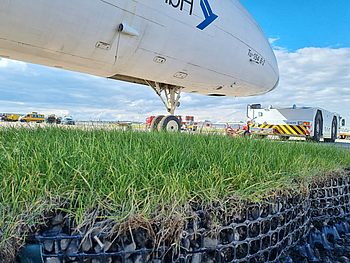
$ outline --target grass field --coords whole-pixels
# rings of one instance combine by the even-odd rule
[[[303,189],[303,183],[323,174],[350,166],[350,154],[348,150],[304,142],[293,142],[287,143],[239,138],[235,139],[219,136],[135,132],[87,131],[52,128],[40,128],[36,129],[4,129],[0,131],[0,250],[18,238],[32,227],[36,226],[50,211],[65,211],[79,223],[83,223],[88,212],[99,207],[107,217],[121,223],[131,216],[139,216],[148,221],[155,213],[159,216],[179,212],[191,201],[206,205],[219,201],[224,202],[234,196],[249,199],[257,200],[277,190],[292,189],[296,191]]]

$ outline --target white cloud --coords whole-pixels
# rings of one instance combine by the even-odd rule
[[[163,104],[150,88],[143,86],[101,78],[28,64],[6,60],[0,60],[0,112],[26,112],[34,110],[50,113],[69,113],[79,119],[129,120],[142,121],[149,115],[164,114],[165,112]],[[276,48],[276,53],[279,63],[281,76],[279,87],[272,92],[263,96],[244,98],[216,98],[190,94],[183,94],[180,107],[176,113],[186,115],[194,115],[201,120],[208,119],[218,121],[244,120],[246,105],[252,103],[261,103],[265,105],[288,106],[295,104],[302,106],[317,106],[338,112],[350,120],[350,48],[306,48],[294,51],[290,51],[280,48]]]
[[[287,105],[297,104],[323,107],[330,110],[338,112],[345,115],[350,115],[349,111],[345,108],[346,100],[350,98],[350,49],[342,48],[343,49],[321,48],[305,48],[293,52],[289,52],[285,50],[277,50],[276,54],[279,62],[281,79],[279,87],[271,93],[260,98],[269,103]]]
[[[276,43],[274,42],[276,42],[281,38],[269,38],[268,40],[271,45],[274,44]]]
[[[27,64],[23,62],[11,60],[5,58],[1,58],[0,56],[0,70],[5,70],[3,69],[9,70],[24,71],[27,69]]]

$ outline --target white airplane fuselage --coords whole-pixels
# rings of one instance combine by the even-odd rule
[[[276,87],[279,77],[278,67],[275,56],[264,34],[254,20],[237,0],[0,0],[0,56],[12,59],[77,71],[99,76],[124,80],[144,84],[151,82],[168,84],[174,86],[183,87],[183,91],[207,95],[246,96],[263,94]]]

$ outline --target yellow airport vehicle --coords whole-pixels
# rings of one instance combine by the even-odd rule
[[[350,139],[350,129],[343,129],[345,130],[341,130],[339,136],[340,139],[348,139],[346,140]]]
[[[42,114],[38,114],[37,112],[33,112],[31,113],[26,115],[22,117],[19,118],[20,122],[25,122],[29,123],[30,122],[43,123],[45,120],[45,116]]]
[[[3,118],[4,121],[11,122],[17,122],[19,120],[20,116],[19,114],[8,114],[10,115],[5,115]]]

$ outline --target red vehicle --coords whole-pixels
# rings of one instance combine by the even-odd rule
[[[151,116],[147,118],[146,121],[146,127],[147,129],[151,127],[152,121],[154,120],[155,116]]]

